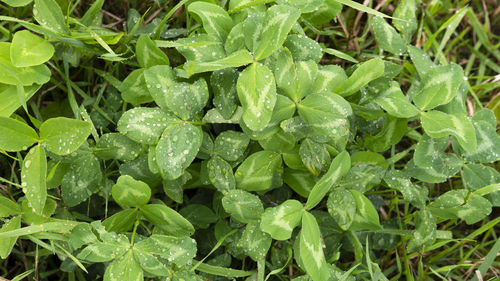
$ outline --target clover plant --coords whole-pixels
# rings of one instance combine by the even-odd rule
[[[433,61],[424,49],[410,43],[418,28],[416,1],[400,1],[392,18],[365,6],[380,55],[355,59],[344,53],[334,53],[355,63],[347,69],[322,59],[333,51],[310,36],[310,31],[332,21],[343,7],[360,8],[352,1],[311,0],[305,1],[182,1],[162,20],[143,26],[137,11],[129,12],[128,33],[119,33],[100,27],[103,0],[98,0],[80,17],[68,16],[55,0],[3,1],[11,6],[32,9],[34,22],[2,15],[1,20],[19,25],[10,41],[0,43],[0,148],[6,161],[13,163],[10,178],[1,180],[8,185],[0,197],[0,213],[3,223],[0,233],[0,256],[4,259],[20,255],[16,241],[29,240],[36,245],[36,257],[57,254],[61,270],[80,280],[283,280],[288,268],[294,281],[354,280],[355,276],[364,280],[388,280],[377,263],[372,261],[375,251],[405,248],[404,255],[411,255],[453,240],[453,232],[437,225],[479,223],[500,205],[500,173],[491,165],[500,159],[500,142],[494,112],[486,108],[471,112],[466,106],[467,95],[472,90],[462,67],[440,55]],[[66,113],[44,118],[28,103],[48,81],[67,92]],[[81,89],[86,85],[72,81],[70,70],[93,59],[120,66],[126,72],[116,72],[94,66],[100,89],[93,95]],[[173,31],[164,23],[181,6],[189,24],[187,29]]]

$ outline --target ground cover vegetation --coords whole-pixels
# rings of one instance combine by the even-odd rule
[[[500,12],[497,1],[402,0],[398,1],[298,0],[117,1],[3,0],[0,4],[0,270],[1,280],[171,280],[181,281],[266,280],[322,281],[339,280],[497,280],[499,273],[498,208],[500,204],[500,138],[496,129],[500,115],[500,55],[498,39]]]

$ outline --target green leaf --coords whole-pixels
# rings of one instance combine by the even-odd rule
[[[204,62],[208,62],[220,59],[223,59],[226,55],[223,44],[216,36],[205,34],[198,34],[194,36],[179,39],[174,42],[166,41],[156,41],[157,46],[162,47],[174,47],[184,56],[187,61]]]
[[[430,211],[425,209],[421,210],[417,213],[415,224],[417,229],[413,233],[412,237],[408,244],[408,250],[412,251],[423,248],[431,246],[435,242],[436,238],[436,231],[437,229],[436,220]]]
[[[274,69],[274,75],[277,87],[281,90],[291,99],[296,102],[300,101],[304,96],[297,93],[297,73],[296,69],[291,52],[287,48],[283,48],[279,53],[277,57]]]
[[[393,24],[398,30],[401,33],[407,38],[410,39],[413,34],[418,28],[418,22],[416,17],[417,5],[415,0],[404,0],[399,3],[394,11],[393,16],[394,16],[393,20]]]
[[[19,205],[15,202],[2,195],[0,195],[0,217],[2,218],[17,215],[21,212]]]
[[[237,244],[238,247],[243,249],[246,254],[256,262],[262,260],[266,255],[271,245],[272,240],[270,235],[262,231],[259,227],[259,222],[251,222],[247,224],[247,225],[242,236]]]
[[[262,31],[260,39],[257,46],[255,47],[254,56],[255,60],[261,60],[272,54],[281,47],[290,31],[300,16],[300,12],[298,9],[285,5],[275,5],[267,10],[264,27]]]
[[[61,191],[63,200],[67,206],[71,207],[79,204],[89,198],[92,194],[100,189],[101,185],[102,173],[99,160],[88,150],[77,155],[63,178],[61,186]]]
[[[413,106],[404,95],[404,93],[402,92],[398,83],[394,81],[392,81],[389,86],[382,91],[374,98],[374,102],[380,106],[391,115],[400,118],[410,118],[415,116],[419,113],[418,109]]]
[[[49,219],[52,215],[57,207],[57,203],[53,200],[47,197],[42,213],[40,214],[35,213],[27,200],[22,201],[21,205],[21,209],[22,219],[24,223],[32,225],[35,224],[41,224],[49,221]]]
[[[289,35],[284,43],[284,47],[288,48],[293,56],[294,61],[305,61],[312,60],[315,64],[319,63],[323,55],[322,47],[315,41],[306,36],[300,35],[292,34]]]
[[[63,14],[59,5],[55,0],[35,0],[33,8],[33,15],[36,20],[40,25],[52,30],[57,33],[66,34],[71,34],[65,22]]]
[[[150,93],[146,85],[145,74],[144,76],[145,69],[136,69],[130,73],[120,85],[118,89],[120,90],[121,94],[123,100],[136,106],[141,104],[146,103],[153,101],[153,98]]]
[[[129,250],[127,253],[118,259],[114,260],[106,269],[104,276],[104,281],[116,281],[121,280],[140,281],[144,280],[143,272],[139,264],[135,261],[132,250]]]
[[[12,64],[17,67],[23,67],[34,66],[42,64],[49,60],[53,56],[54,52],[54,47],[47,41],[35,35],[27,30],[23,30],[15,33],[13,37],[11,46],[10,47],[10,56]]]
[[[378,213],[373,205],[370,200],[361,193],[355,190],[349,190],[353,197],[356,203],[356,212],[352,223],[350,229],[353,230],[377,230],[381,229]]]
[[[414,152],[413,159],[416,165],[420,167],[429,167],[433,165],[435,161],[441,161],[445,156],[443,152],[449,144],[449,137],[441,138],[432,138],[425,134],[424,134],[417,144]]]
[[[231,165],[224,160],[220,156],[216,156],[208,160],[207,167],[208,171],[208,175],[211,182],[219,192],[224,193],[235,188],[236,184],[233,172]]]
[[[148,68],[144,72],[144,79],[150,94],[153,98],[157,105],[162,109],[166,111],[170,111],[168,101],[167,91],[173,88],[174,84],[176,83],[174,74],[172,70],[169,66],[165,65],[159,65]]]
[[[119,204],[123,206],[130,207],[140,207],[143,205],[147,204],[151,196],[151,190],[149,186],[145,183],[141,181],[138,181],[131,177],[127,175],[119,177],[116,183],[112,188],[112,195],[114,200]]]
[[[23,87],[24,89],[24,99],[20,99],[20,97],[18,94],[18,90],[17,85],[5,85],[2,87],[0,87],[0,99],[2,102],[0,105],[0,116],[5,117],[9,117],[22,105],[21,100],[25,102],[31,98],[38,90],[42,86],[36,84],[32,86],[27,86]],[[0,53],[2,48],[0,46]],[[50,70],[48,74],[50,77]],[[1,63],[1,56],[0,61]]]
[[[192,179],[192,177],[190,173],[186,171],[180,177],[174,180],[163,179],[163,189],[166,195],[173,200],[178,203],[182,203],[183,201],[183,187],[188,181]]]
[[[150,253],[144,252],[138,250],[134,247],[132,251],[136,262],[139,263],[140,267],[145,271],[155,276],[169,276],[170,272],[164,263]]]
[[[129,244],[127,244],[128,240],[125,236],[120,235],[119,239],[115,242],[110,243],[109,241],[105,242],[98,241],[95,243],[93,243],[83,249],[77,256],[78,259],[82,259],[91,262],[106,262],[116,258],[119,258],[125,254],[129,248]]]
[[[137,107],[127,111],[123,114],[118,122],[117,130],[131,139],[139,143],[152,145],[156,143],[167,126],[169,126],[171,122],[177,121],[177,119],[158,108]]]
[[[408,202],[421,209],[425,207],[426,202],[428,193],[428,189],[421,187],[419,188],[414,185],[404,173],[398,170],[389,170],[384,177],[384,180],[390,188],[400,191],[403,195],[404,199]]]
[[[472,122],[475,129],[477,146],[475,150],[471,151],[462,151],[462,149],[457,148],[456,151],[460,153],[467,161],[472,161],[484,163],[490,163],[498,161],[500,158],[500,137],[496,130],[496,125],[490,123],[485,120],[481,120],[475,116],[472,117]]]
[[[180,124],[172,125],[166,128],[161,137],[156,148],[156,159],[159,168],[162,175],[166,175],[170,179],[175,179],[181,176],[183,172],[191,163],[195,159],[202,142],[202,133],[200,128],[188,123],[182,123]]]
[[[331,22],[336,16],[336,15],[340,13],[342,9],[342,4],[341,4],[335,0],[326,0],[318,5],[316,5],[313,12],[302,15],[305,19],[316,26],[320,26],[327,23]]]
[[[322,247],[321,235],[319,227],[315,217],[311,214],[305,211],[302,216],[302,229],[300,235],[300,259],[302,260],[305,270],[314,281],[326,281],[330,279],[330,274],[327,262],[326,262]]]
[[[273,239],[278,240],[286,240],[291,238],[292,232],[294,228],[300,224],[302,216],[303,208],[303,204],[296,200],[287,200],[276,207],[266,209],[262,215],[262,219],[260,223],[260,229],[265,232],[270,234]]]
[[[233,26],[233,22],[231,18],[223,8],[214,4],[199,1],[193,3],[188,6],[188,12],[193,13],[198,16],[201,20],[203,27],[208,34],[214,35],[218,37],[220,41],[224,42],[232,27]]]
[[[179,266],[183,266],[189,263],[193,258],[196,254],[196,247],[197,245],[195,240],[191,238],[187,237],[175,237],[163,235],[153,234],[148,238],[139,242],[134,245],[135,248],[141,251],[157,255],[168,260],[169,262],[173,262]]]
[[[244,38],[236,40],[239,41],[243,41],[243,48],[245,45],[248,49],[254,53],[259,44],[259,41],[261,37],[262,31],[265,25],[266,15],[265,11],[260,10],[260,11],[256,9],[255,11],[248,12],[248,16],[242,23],[240,30],[241,34]],[[236,39],[236,36],[232,37]],[[240,42],[237,44],[241,44]]]
[[[463,219],[468,224],[473,224],[478,222],[490,214],[492,210],[491,204],[487,199],[463,189],[459,189],[446,192],[434,200],[429,206],[429,208],[435,216],[447,219],[457,218]]]
[[[426,52],[414,46],[410,45],[408,47],[408,52],[415,68],[416,68],[417,72],[421,78],[425,77],[428,72],[436,67],[436,66],[432,61],[429,56]]]
[[[399,143],[402,138],[406,133],[408,121],[405,119],[394,118],[388,115],[380,132],[374,136],[370,135],[365,136],[365,146],[371,150],[377,152],[383,152],[389,149],[393,145]]]
[[[92,126],[90,123],[84,121],[62,117],[58,117],[56,118],[51,118],[41,124],[40,131],[40,140],[46,149],[58,155],[66,155],[78,149],[87,139],[90,134]]]
[[[182,208],[179,212],[181,215],[192,223],[196,229],[206,229],[212,224],[218,221],[219,218],[211,209],[204,205],[194,203]]]
[[[264,210],[262,203],[258,197],[248,192],[242,190],[238,190],[230,190],[222,199],[222,203],[225,211],[231,214],[232,218],[243,223],[249,223],[253,221],[259,220]]]
[[[327,203],[328,211],[335,221],[339,226],[342,230],[347,231],[353,222],[355,217],[356,211],[356,201],[351,193],[347,190],[343,188],[335,188],[330,194]]]
[[[25,6],[33,1],[31,0],[1,0],[4,2],[8,5],[14,7],[20,7]]]
[[[2,232],[0,232],[0,239],[15,237],[33,234],[38,233],[44,233],[53,232],[61,234],[68,234],[71,230],[78,222],[71,221],[67,220],[63,220],[61,221],[56,221],[44,223],[38,225],[34,225],[28,226],[13,230]]]
[[[91,244],[97,242],[97,237],[92,230],[92,226],[90,224],[86,223],[81,223],[74,227],[69,236],[69,244],[75,249],[77,249],[84,245]]]
[[[312,85],[311,93],[332,92],[343,82],[348,78],[343,68],[337,65],[320,65],[317,72],[315,81]]]
[[[324,0],[285,0],[284,2],[298,9],[303,13],[310,13],[314,11]]]
[[[125,209],[118,212],[102,221],[102,225],[106,228],[107,231],[112,232],[127,232],[131,230],[137,218],[138,210],[134,209]]]
[[[337,93],[342,96],[348,96],[354,94],[367,84],[372,81],[380,77],[384,74],[385,66],[383,60],[379,58],[375,58],[360,64],[347,80],[346,80],[335,89],[335,93]]]
[[[315,180],[314,176],[310,173],[306,171],[297,170],[285,168],[284,172],[283,177],[284,182],[299,195],[305,198],[307,198],[315,184]]]
[[[235,173],[236,184],[237,188],[249,191],[263,191],[272,187],[274,177],[281,172],[282,167],[282,163],[280,154],[270,151],[259,151],[247,157],[239,167]]]
[[[214,105],[217,109],[220,114],[226,119],[230,119],[235,111],[237,107],[237,100],[238,100],[236,88],[236,84],[239,73],[236,69],[232,68],[227,68],[215,71],[211,74],[210,79],[210,84],[214,94],[213,101],[212,101]]]
[[[315,207],[331,189],[334,184],[343,176],[348,172],[351,166],[349,153],[347,151],[343,151],[333,159],[329,168],[326,174],[322,176],[320,180],[316,183],[310,193],[306,203],[305,208],[309,210]]]
[[[330,93],[324,93],[320,94],[312,94],[306,97],[298,106],[298,111],[299,115],[313,130],[322,135],[335,139],[348,135],[349,130],[349,123],[347,119],[348,116],[352,115],[352,109],[348,102],[338,95]]]
[[[233,14],[234,13],[238,11],[242,10],[246,8],[252,8],[250,7],[260,6],[264,4],[270,0],[231,0],[228,7],[229,13]],[[247,9],[250,10],[252,9]]]
[[[372,165],[366,164],[359,164],[353,166],[345,176],[338,182],[337,186],[347,189],[353,189],[363,193],[367,191],[380,184],[381,181],[387,169],[379,166]]]
[[[0,117],[0,131],[2,132],[0,135],[0,149],[7,151],[18,151],[25,150],[36,142],[38,141],[38,136],[35,130],[29,126],[22,122],[17,120],[5,117]]]
[[[138,39],[136,45],[136,56],[140,66],[144,68],[151,67],[157,65],[169,65],[169,60],[166,54],[157,47],[153,40],[150,39],[148,35],[142,34]]]
[[[21,172],[22,183],[23,191],[25,194],[30,206],[36,214],[42,214],[47,195],[46,181],[47,169],[47,161],[44,149],[39,144],[30,149],[23,162]]]
[[[152,223],[157,227],[169,234],[177,237],[188,236],[192,235],[194,232],[194,228],[191,223],[174,210],[165,205],[161,204],[150,204],[140,207],[141,211],[145,218]]]
[[[301,159],[306,168],[315,176],[319,176],[322,172],[326,170],[331,161],[329,152],[324,144],[320,144],[311,140],[307,138],[302,141],[300,146],[299,153]]]
[[[475,191],[483,187],[500,182],[500,174],[497,170],[492,167],[480,164],[469,163],[464,165],[461,174],[464,187],[465,187],[471,191]]]
[[[243,31],[243,22],[241,22],[233,26],[226,39],[224,47],[227,54],[231,54],[239,50],[244,49],[245,45],[245,39],[246,39],[245,35]],[[246,21],[250,18],[248,18],[244,21]]]
[[[477,144],[476,135],[471,121],[464,115],[452,114],[448,114],[438,111],[421,112],[421,122],[424,130],[431,138],[442,138],[451,135],[455,136],[463,149],[472,152],[476,150]]]
[[[379,166],[383,168],[387,169],[389,165],[388,161],[384,158],[384,156],[378,153],[367,151],[360,151],[351,155],[351,163],[354,167],[356,165],[365,164]]]
[[[213,108],[207,111],[204,117],[203,116],[203,121],[204,123],[215,124],[237,124],[240,122],[243,111],[240,105],[236,109],[232,116],[228,119],[224,118],[218,110],[217,108]]]
[[[406,44],[398,32],[391,26],[381,17],[372,17],[372,25],[376,41],[377,41],[381,49],[382,49],[396,55],[402,56],[405,51],[406,53]]]
[[[284,132],[281,128],[277,132],[270,137],[259,140],[259,144],[261,145],[264,150],[273,151],[279,153],[283,153],[292,151],[296,147],[296,143],[297,143],[295,138],[292,134]]]
[[[17,239],[16,235],[15,237],[6,238],[2,238],[2,243],[0,243],[0,258],[5,259],[9,256],[17,240]],[[18,215],[7,221],[3,224],[1,230],[0,228],[0,233],[5,232],[16,230],[20,228],[21,226],[21,215]]]
[[[222,70],[226,68],[238,67],[243,66],[249,64],[253,62],[253,58],[251,54],[246,50],[239,50],[223,58],[216,60],[212,60],[207,62],[203,62],[189,61],[185,63],[184,68],[187,72],[187,76],[189,77],[195,74],[200,73],[211,71]]]
[[[410,176],[419,180],[429,183],[438,183],[446,181],[450,177],[456,174],[460,169],[463,164],[463,160],[454,155],[450,154],[444,154],[439,158],[435,161],[431,162],[433,164],[426,167],[418,167],[412,159],[407,164],[405,168],[406,173]]]
[[[142,150],[142,146],[138,143],[137,143],[123,135],[118,133],[108,133],[102,135],[99,139],[94,150],[95,155],[101,159],[105,160],[114,159],[124,161],[131,161],[135,159],[139,154]]]
[[[464,74],[462,68],[455,64],[451,64],[447,65],[434,67],[424,75],[421,81],[421,89],[413,95],[413,102],[422,110],[427,110],[432,109],[439,105],[447,104],[454,98],[460,86],[464,81]]]
[[[175,83],[168,89],[163,91],[166,104],[171,111],[180,118],[184,120],[190,120],[205,107],[209,97],[207,83],[202,77],[193,83],[189,83],[183,82]]]
[[[1,42],[0,45],[0,64],[2,67],[3,74],[0,77],[0,82],[5,84],[14,85],[15,87],[11,89],[11,90],[16,98],[16,103],[19,103],[18,92],[17,85],[28,86],[35,84],[43,84],[47,83],[50,79],[51,73],[46,65],[39,65],[28,67],[17,67],[12,64],[10,57],[10,49],[11,43]]]
[[[241,72],[237,82],[237,90],[238,96],[243,108],[243,114],[242,119],[251,130],[257,131],[261,131],[269,124],[276,101],[276,87],[274,77],[271,71],[265,66],[259,63],[254,63]]]
[[[310,93],[310,89],[313,85],[318,69],[318,64],[310,60],[308,61],[299,61],[294,64],[290,52],[285,48],[279,53],[274,70],[277,86],[293,101],[298,102],[305,96]]]

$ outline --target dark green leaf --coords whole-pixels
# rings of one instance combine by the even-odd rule
[[[263,205],[258,197],[248,192],[241,190],[231,190],[223,197],[222,202],[224,208],[234,219],[243,223],[247,223],[258,220],[260,219],[261,215],[264,211]]]
[[[200,128],[188,123],[180,123],[166,128],[161,137],[156,148],[156,159],[159,168],[162,175],[166,175],[170,179],[175,179],[181,176],[184,170],[189,166],[196,156],[201,145],[202,141],[202,134]]]
[[[348,172],[351,166],[349,153],[347,151],[343,151],[343,152],[336,156],[331,163],[328,172],[324,175],[321,178],[315,185],[308,197],[307,202],[305,206],[306,209],[311,209],[315,207],[331,189],[334,184],[343,176]]]
[[[141,211],[145,218],[159,228],[171,235],[179,237],[184,236],[190,236],[194,232],[194,228],[191,223],[174,210],[165,205],[159,204],[150,204],[141,207]]]
[[[235,173],[236,184],[237,188],[249,191],[261,191],[266,190],[272,187],[274,177],[282,171],[282,163],[280,154],[269,151],[259,151],[247,157],[241,165],[240,165]]]

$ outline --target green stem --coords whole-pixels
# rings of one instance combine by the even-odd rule
[[[18,184],[8,180],[2,177],[0,177],[0,181],[4,182],[17,187],[22,188],[22,186]]]
[[[138,218],[135,222],[133,231],[131,239],[131,241],[130,245],[133,246],[135,237],[136,231],[140,223],[140,221]]]
[[[265,257],[264,257],[258,261],[257,266],[257,281],[264,281],[265,271]]]
[[[363,252],[362,246],[358,238],[353,231],[348,231],[346,232],[347,234],[349,239],[353,245],[354,248],[355,260],[356,263],[360,263],[362,262]]]

